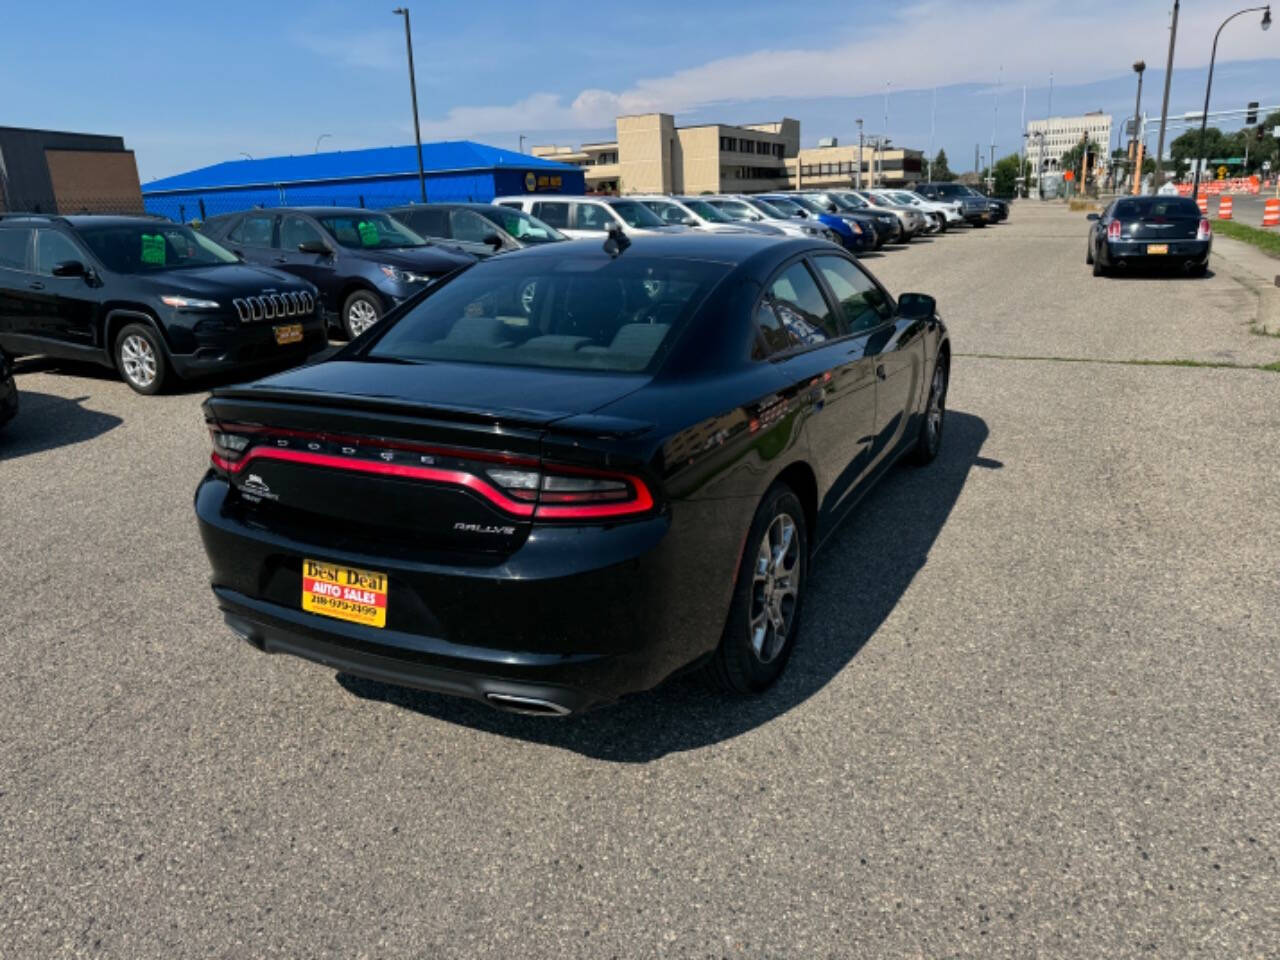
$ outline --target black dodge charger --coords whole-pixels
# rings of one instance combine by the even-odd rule
[[[759,693],[777,678],[790,658],[814,553],[866,490],[903,455],[927,464],[940,450],[950,359],[949,339],[930,296],[906,293],[897,301],[853,258],[827,242],[752,236],[687,236],[560,243],[470,265],[391,312],[379,326],[326,361],[247,385],[216,389],[204,405],[214,453],[194,500],[218,604],[231,628],[261,650],[295,654],[360,676],[480,699],[507,710],[562,715],[652,687],[680,669],[697,665],[731,692]]]

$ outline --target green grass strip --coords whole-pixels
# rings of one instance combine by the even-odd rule
[[[1228,221],[1214,220],[1213,229],[1220,234],[1252,245],[1273,256],[1280,257],[1280,233],[1253,227],[1233,220]]]

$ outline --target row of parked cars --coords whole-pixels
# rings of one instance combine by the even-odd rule
[[[798,191],[753,195],[501,196],[492,203],[430,203],[376,210],[330,207],[252,209],[210,218],[196,229],[159,218],[0,214],[0,349],[10,357],[33,354],[93,362],[115,369],[137,392],[156,393],[169,381],[243,367],[298,362],[327,345],[329,334],[352,341],[429,284],[471,262],[515,250],[619,233],[628,237],[687,233],[746,234],[831,241],[856,254],[967,223],[980,225],[1007,217],[1008,207],[956,184],[926,184],[914,191],[901,189]],[[0,421],[9,406],[0,395]]]

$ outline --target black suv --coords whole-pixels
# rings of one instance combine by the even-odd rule
[[[133,389],[143,394],[156,394],[171,376],[188,377],[257,365],[293,365],[328,345],[313,285],[278,271],[247,265],[219,245],[183,226],[160,218],[140,216],[57,216],[33,214],[0,214],[0,348],[15,356],[31,354],[94,362],[116,369]]]
[[[568,237],[524,211],[491,204],[473,203],[429,203],[389,208],[387,212],[425,238],[437,239],[450,246],[479,258],[485,258],[496,253],[555,242],[566,241]]]
[[[200,229],[250,262],[272,266],[314,283],[319,288],[321,305],[329,318],[336,320],[351,340],[378,321],[386,312],[437,279],[475,261],[472,256],[434,246],[387,214],[360,208],[324,207],[255,209],[211,218]]]

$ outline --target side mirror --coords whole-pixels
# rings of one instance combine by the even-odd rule
[[[487,234],[483,239],[483,242],[493,248],[495,253],[503,248],[504,243],[501,237],[496,232]]]
[[[52,275],[56,277],[83,277],[87,275],[87,271],[86,267],[82,262],[73,260],[59,262],[52,267]]]
[[[827,208],[828,212],[833,213],[833,214],[838,212],[838,207],[834,204],[829,204]]]
[[[1100,218],[1100,214],[1096,213],[1088,213],[1085,218],[1089,221],[1098,221]]]
[[[921,293],[905,293],[898,299],[898,312],[901,317],[908,319],[927,319],[933,317],[936,313],[936,299],[932,296]]]
[[[327,255],[332,253],[331,248],[325,242],[316,240],[302,242],[298,244],[298,252],[306,254]]]

